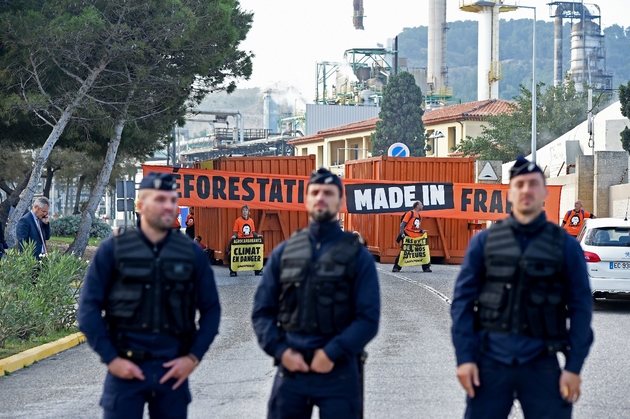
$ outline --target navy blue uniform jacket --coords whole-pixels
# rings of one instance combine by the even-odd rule
[[[468,247],[462,267],[456,282],[451,310],[452,320],[452,336],[458,365],[469,362],[477,362],[482,340],[484,354],[499,362],[510,365],[515,361],[522,363],[529,361],[542,353],[546,346],[544,340],[517,334],[509,334],[475,330],[473,305],[479,294],[482,281],[485,275],[484,252],[488,232],[484,230],[473,237]],[[565,368],[568,371],[579,374],[593,340],[593,333],[590,325],[592,316],[592,297],[588,279],[584,254],[578,242],[571,236],[565,234],[563,266],[568,290],[568,303],[570,326],[568,341],[569,348]],[[533,238],[515,231],[516,238],[524,250]]]
[[[110,281],[115,276],[114,237],[103,241],[96,253],[86,275],[80,299],[78,314],[79,329],[84,333],[88,342],[106,365],[119,355],[111,340],[101,313],[104,308]],[[200,361],[219,331],[220,306],[213,272],[204,253],[194,241],[189,241],[195,256],[194,274],[196,307],[200,313],[198,321],[199,327],[194,336],[191,351]],[[126,341],[132,349],[148,351],[154,356],[166,359],[173,359],[179,356],[179,340],[174,336],[162,334],[125,333]],[[156,245],[159,251],[173,233],[169,231],[168,235]],[[154,247],[139,229],[140,235],[149,247]]]
[[[23,243],[27,241],[32,241],[35,243],[34,256],[39,259],[39,256],[42,252],[42,247],[44,243],[42,242],[35,219],[36,219],[32,211],[28,211],[18,222],[16,230],[16,233],[20,251],[23,251]],[[51,225],[39,222],[44,240],[50,240],[50,226]]]
[[[286,242],[282,242],[272,253],[265,267],[262,280],[255,295],[252,317],[254,329],[263,350],[279,362],[284,351],[288,348],[299,350],[312,350],[322,348],[330,360],[334,362],[344,357],[348,360],[355,359],[362,351],[368,342],[376,336],[380,317],[380,300],[378,278],[373,257],[367,249],[363,247],[357,257],[357,269],[353,293],[354,314],[350,325],[337,335],[313,335],[291,332],[283,333],[277,325],[278,303],[279,295],[280,259]],[[317,260],[322,254],[338,241],[342,234],[337,221],[326,223],[310,223],[308,228],[312,246],[313,260]]]

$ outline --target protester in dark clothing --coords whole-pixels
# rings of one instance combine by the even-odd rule
[[[571,418],[572,405],[580,396],[580,372],[593,340],[591,326],[592,300],[583,253],[579,244],[560,227],[547,221],[542,207],[547,193],[542,169],[520,156],[511,170],[508,199],[512,204],[512,213],[509,218],[474,236],[468,248],[462,268],[456,282],[451,311],[453,323],[452,336],[458,365],[457,376],[467,395],[466,418],[507,418],[515,398],[519,400],[526,418]],[[561,372],[556,355],[559,350],[566,354],[566,364]],[[567,329],[567,317],[571,325]]]
[[[189,207],[189,212],[186,218],[186,228],[185,233],[192,239],[194,239],[195,235],[195,218],[194,209],[193,207]]]
[[[380,314],[380,302],[378,280],[373,257],[355,234],[342,232],[336,217],[343,204],[343,191],[340,179],[326,169],[318,169],[307,184],[306,207],[310,217],[308,229],[299,231],[272,252],[255,296],[252,318],[255,331],[261,348],[274,359],[278,367],[268,407],[268,418],[310,418],[314,404],[319,407],[320,418],[329,419],[338,418],[351,419],[360,417],[362,408],[361,383],[358,358],[365,346],[377,333]],[[333,294],[335,298],[331,305],[326,304]],[[298,293],[297,289],[305,289],[305,293]]]

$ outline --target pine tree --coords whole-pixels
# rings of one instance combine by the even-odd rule
[[[399,142],[406,144],[413,156],[425,156],[425,131],[422,118],[424,112],[422,108],[423,100],[421,89],[416,84],[413,75],[408,72],[402,72],[389,78],[388,84],[385,86],[379,115],[380,119],[376,125],[376,130],[372,137],[372,156],[386,155],[390,145]]]

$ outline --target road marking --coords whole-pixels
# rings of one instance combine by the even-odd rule
[[[451,306],[451,302],[450,298],[445,295],[432,287],[428,285],[422,283],[418,281],[413,280],[406,277],[381,268],[377,268],[377,270],[386,274],[390,275],[394,277],[421,287],[436,295],[439,298]]]

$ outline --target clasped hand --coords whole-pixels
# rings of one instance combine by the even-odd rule
[[[323,374],[331,372],[335,364],[328,357],[323,349],[316,349],[312,360],[310,366],[305,361],[302,354],[290,348],[287,348],[282,355],[281,362],[286,369],[291,372],[301,372],[305,373],[310,372],[321,373]]]
[[[177,389],[188,377],[196,367],[194,362],[189,356],[182,356],[162,364],[164,368],[168,368],[166,374],[160,379],[159,383],[163,384],[172,378],[178,379],[172,387],[173,390]],[[129,380],[134,378],[142,381],[146,378],[138,365],[131,361],[121,357],[117,357],[107,365],[110,373],[118,378]]]

